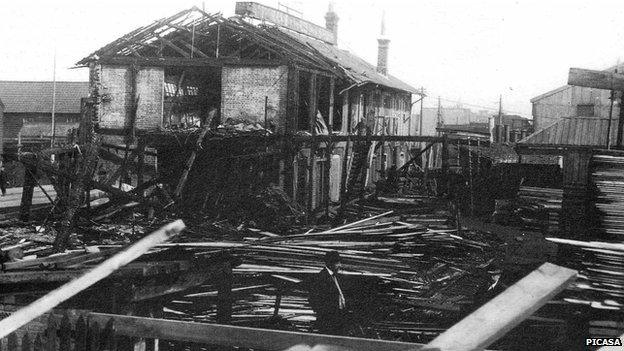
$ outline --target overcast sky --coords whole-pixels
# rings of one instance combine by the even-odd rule
[[[504,110],[531,116],[530,98],[566,83],[569,66],[599,69],[615,64],[624,54],[624,0],[565,0],[557,1],[535,0],[492,0],[480,1],[458,0],[363,0],[334,0],[335,10],[339,16],[339,44],[375,64],[382,10],[386,13],[387,33],[391,40],[389,68],[390,72],[416,87],[424,86],[428,94],[427,105],[434,105],[440,95],[444,106],[456,105],[454,101],[493,108],[497,107],[499,94],[503,95]],[[194,5],[202,6],[201,0],[138,0],[76,1],[64,0],[32,1],[3,1],[0,10],[0,80],[51,80],[53,76],[53,60],[55,48],[57,53],[57,80],[88,80],[87,69],[70,69],[78,60],[131,30]],[[305,18],[323,26],[328,1],[282,1],[300,9]],[[233,14],[235,1],[214,0],[205,2],[205,11]],[[278,0],[258,1],[271,6],[277,6]]]

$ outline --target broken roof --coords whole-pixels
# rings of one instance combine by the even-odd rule
[[[316,39],[286,29],[264,24],[253,24],[237,16],[225,18],[219,14],[208,14],[194,7],[167,18],[156,21],[150,25],[139,28],[101,48],[79,61],[77,65],[84,66],[90,62],[124,58],[140,62],[158,63],[158,60],[175,59],[186,64],[221,66],[229,64],[244,64],[251,58],[255,64],[295,64],[325,72],[332,73],[357,85],[374,84],[415,94],[420,94],[417,89],[393,76],[385,76],[377,72],[376,67],[350,52]]]
[[[0,81],[0,98],[4,103],[5,113],[51,113],[52,109],[53,82],[49,81]],[[89,96],[89,82],[60,82],[56,81],[56,90],[55,113],[80,113],[81,109],[81,98]]]
[[[603,147],[607,145],[607,134],[609,118],[587,117],[564,117],[550,125],[530,135],[517,143],[522,146],[578,146]],[[617,133],[617,121],[613,118],[610,132],[612,141],[615,141]]]

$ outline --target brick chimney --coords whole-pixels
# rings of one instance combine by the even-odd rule
[[[330,30],[333,34],[334,40],[334,45],[337,45],[338,27],[338,22],[339,18],[337,14],[334,12],[333,8],[333,4],[331,1],[329,4],[328,11],[325,16],[326,24],[326,29]]]
[[[390,39],[386,38],[385,27],[385,11],[382,15],[381,28],[381,34],[378,40],[378,53],[377,70],[380,74],[387,75],[388,73],[388,54]]]

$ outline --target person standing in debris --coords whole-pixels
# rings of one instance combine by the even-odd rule
[[[0,189],[3,197],[4,196],[6,195],[7,177],[7,175],[4,166],[0,166]]]
[[[346,320],[346,301],[341,288],[339,279],[337,277],[341,259],[339,253],[335,251],[326,252],[325,259],[325,266],[315,277],[310,292],[309,302],[316,315],[316,323],[320,332],[324,334],[332,334],[337,335],[345,333],[347,325]]]

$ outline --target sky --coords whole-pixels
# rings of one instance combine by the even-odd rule
[[[597,69],[605,68],[624,58],[624,0],[477,0],[333,0],[334,8],[339,17],[339,46],[355,53],[372,63],[376,63],[377,45],[382,14],[385,12],[387,35],[390,39],[389,72],[415,87],[424,87],[427,95],[424,106],[436,106],[439,96],[442,106],[462,105],[477,110],[482,108],[497,109],[500,94],[504,112],[531,116],[531,98],[565,84],[569,67]],[[48,1],[33,0],[21,2],[3,0],[0,13],[0,80],[52,80],[56,53],[56,80],[83,81],[88,80],[88,70],[72,68],[77,61],[133,29],[195,5],[211,13],[221,12],[225,15],[233,15],[235,1],[223,0],[202,1],[184,0],[130,0],[84,1],[62,0]],[[329,1],[281,0],[281,2],[301,11],[306,19],[323,26]],[[262,4],[278,7],[278,0],[259,0]]]

